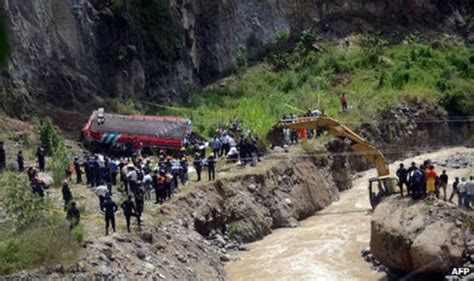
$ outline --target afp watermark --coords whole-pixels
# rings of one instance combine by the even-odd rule
[[[456,267],[451,270],[450,274],[446,276],[446,280],[472,280],[474,281],[474,277],[471,273],[472,271],[470,268],[466,267]]]

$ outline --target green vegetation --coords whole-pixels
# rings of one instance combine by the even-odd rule
[[[212,134],[216,127],[224,125],[235,115],[241,116],[244,128],[253,130],[258,136],[263,137],[276,123],[283,114],[292,112],[301,113],[310,108],[317,108],[344,122],[367,122],[368,117],[399,103],[408,102],[418,99],[425,100],[428,104],[441,105],[453,116],[470,114],[474,108],[474,50],[446,39],[431,43],[420,43],[417,35],[407,36],[406,43],[389,45],[388,41],[372,36],[367,36],[351,39],[349,46],[340,46],[335,42],[322,42],[314,35],[306,31],[292,53],[269,53],[265,63],[249,68],[230,83],[223,87],[215,87],[191,96],[190,107],[196,111],[190,112],[163,110],[161,114],[183,115],[193,119],[195,129],[206,136]],[[350,109],[350,113],[340,115],[339,94],[347,92]],[[313,47],[316,40],[318,50]]]
[[[40,124],[39,131],[41,143],[45,151],[46,155],[51,156],[49,167],[53,174],[54,183],[57,187],[65,179],[66,175],[66,171],[69,167],[71,159],[70,153],[65,144],[65,140],[59,133],[56,127],[52,123],[51,119],[46,119]]]
[[[57,212],[53,212],[52,202],[48,199],[42,199],[31,192],[27,178],[23,175],[19,175],[11,173],[3,173],[0,179],[0,186],[6,189],[2,199],[9,215],[14,220],[14,224],[9,225],[9,234],[0,236],[0,274],[9,274],[16,271],[45,265],[66,264],[73,261],[77,256],[80,250],[79,242],[84,238],[84,231],[82,227],[75,229],[71,232],[68,225],[64,221]],[[6,230],[2,229],[2,234]]]

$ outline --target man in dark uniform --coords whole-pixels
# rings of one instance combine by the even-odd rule
[[[215,180],[215,174],[216,158],[214,154],[212,152],[208,158],[207,157],[208,167],[208,171],[209,181],[214,180]]]
[[[44,171],[45,169],[45,154],[44,149],[43,147],[39,147],[36,154],[40,171]]]
[[[101,209],[105,214],[105,218],[106,226],[105,224],[106,231],[106,235],[110,234],[109,233],[109,226],[111,226],[114,233],[116,231],[115,222],[115,213],[118,209],[117,205],[116,204],[112,199],[110,196],[105,199]]]
[[[90,159],[89,157],[85,157],[83,163],[86,179],[86,184],[89,185],[91,184],[91,168]]]
[[[194,158],[193,165],[196,171],[197,177],[197,181],[201,181],[202,162],[202,160],[199,153],[196,153]]]
[[[80,221],[80,212],[78,208],[76,207],[76,203],[72,201],[67,211],[66,219],[69,221],[70,225],[70,229],[71,229],[78,225]]]
[[[69,185],[67,181],[64,181],[62,189],[62,194],[64,202],[64,210],[67,210],[69,206],[69,204],[72,200],[73,198],[72,193],[70,189]]]
[[[139,188],[135,194],[135,198],[136,214],[138,224],[139,229],[141,225],[141,216],[144,210],[144,194],[143,190]]]
[[[136,213],[136,208],[134,202],[132,201],[132,197],[133,196],[129,195],[126,201],[124,201],[121,205],[126,221],[126,223],[127,229],[129,234],[130,232],[130,221],[132,216],[137,216]]]
[[[401,196],[402,198],[403,196],[403,186],[405,185],[407,188],[407,193],[408,191],[408,184],[407,179],[408,173],[407,169],[404,168],[404,164],[400,164],[399,168],[396,173],[397,176],[399,181],[399,185]]]
[[[20,150],[17,155],[17,163],[19,172],[23,172],[24,170],[24,161],[23,152]]]
[[[74,166],[74,170],[76,174],[76,183],[78,184],[82,183],[82,172],[80,166],[79,158],[77,157],[76,156],[73,163]]]

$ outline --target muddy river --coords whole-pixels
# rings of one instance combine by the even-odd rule
[[[360,255],[361,250],[368,247],[370,239],[370,228],[371,210],[368,198],[367,184],[369,178],[376,175],[376,171],[372,169],[359,175],[353,182],[353,189],[343,192],[339,201],[301,222],[299,228],[289,229],[277,229],[263,240],[248,244],[249,251],[232,253],[234,261],[227,264],[226,271],[229,279],[235,281],[246,280],[361,280],[365,281],[376,280],[384,280],[385,274],[373,271],[368,263],[363,260]],[[420,162],[426,159],[442,161],[449,156],[459,152],[466,152],[467,148],[450,148],[404,160],[405,165],[409,165],[413,161]],[[467,175],[468,169],[448,170],[450,177],[450,183],[454,176]],[[400,162],[391,165],[391,171],[395,172]]]

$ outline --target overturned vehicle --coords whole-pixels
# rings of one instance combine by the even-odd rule
[[[103,108],[93,112],[87,123],[83,128],[81,136],[84,143],[95,152],[106,151],[109,153],[126,154],[130,152],[138,144],[146,151],[150,152],[154,149],[169,149],[174,150],[186,145],[191,136],[192,128],[191,120],[186,118],[133,115],[127,116],[123,115],[104,113]]]

